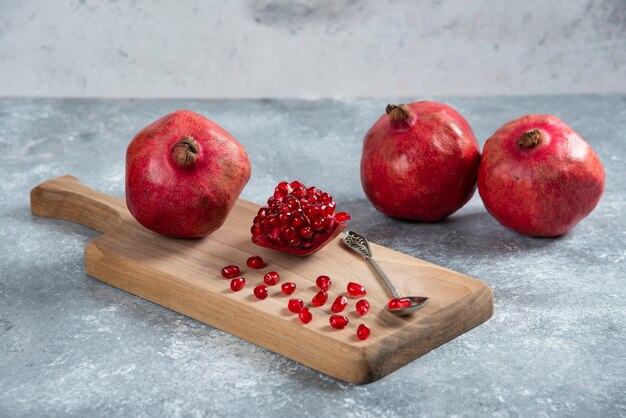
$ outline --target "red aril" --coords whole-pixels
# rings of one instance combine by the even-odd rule
[[[310,310],[306,307],[302,307],[302,308],[298,314],[298,316],[301,322],[305,323],[309,323],[312,319],[312,315]]]
[[[407,308],[413,305],[410,299],[404,298],[393,298],[388,301],[388,309],[390,310]]]
[[[252,242],[258,245],[301,256],[307,255],[319,250],[326,245],[345,228],[345,221],[350,219],[350,215],[344,212],[335,213],[336,204],[331,195],[315,187],[306,188],[303,184],[298,181],[279,183],[275,189],[273,196],[268,199],[267,205],[259,209],[251,227]]]
[[[348,318],[344,316],[340,315],[332,315],[329,319],[330,324],[333,328],[338,329],[343,329],[349,322]]]
[[[603,192],[605,179],[605,171],[597,155],[585,140],[557,117],[549,115],[528,115],[507,123],[497,130],[485,143],[478,179],[479,192],[487,210],[502,225],[525,235],[543,237],[551,237],[563,234],[571,229],[595,208]]]
[[[237,292],[243,289],[245,285],[246,281],[245,278],[241,277],[243,278],[236,278],[231,280],[230,287],[233,292]]]
[[[148,229],[166,236],[182,238],[198,238],[211,234],[223,224],[250,176],[250,164],[245,149],[225,130],[207,118],[187,110],[179,110],[163,117],[142,129],[129,144],[126,155],[126,200],[128,209],[138,222]]]
[[[292,282],[286,282],[281,285],[281,291],[286,295],[290,295],[294,292],[296,288],[296,284]]]
[[[402,219],[424,221],[435,221],[443,219],[461,208],[474,194],[480,158],[479,146],[467,121],[451,107],[440,103],[422,101],[405,105],[388,105],[385,113],[372,127],[365,136],[361,164],[361,180],[365,193],[376,209],[386,215]]]
[[[362,324],[360,324],[357,329],[356,335],[359,340],[366,340],[370,335],[370,330],[366,325]]]
[[[348,301],[346,297],[342,295],[339,295],[335,300],[331,306],[331,312],[334,313],[338,313],[343,311],[347,305]]]
[[[347,285],[347,291],[350,296],[360,298],[365,296],[366,294],[366,289],[361,285],[357,283],[353,282],[349,282]]]
[[[279,282],[280,278],[279,274],[277,272],[271,271],[273,272],[269,272],[264,275],[264,283],[270,286],[276,285]]]
[[[266,286],[264,285],[259,285],[254,288],[253,292],[256,298],[261,300],[265,299],[268,295],[268,291]]]
[[[329,277],[325,275],[320,275],[316,280],[316,286],[322,290],[328,291],[329,289],[332,284],[332,282]]]
[[[317,307],[322,306],[327,301],[328,297],[327,291],[321,290],[313,297],[311,302],[312,306]]]
[[[356,312],[360,315],[362,316],[368,313],[370,306],[369,302],[365,299],[360,299],[356,304]]]
[[[293,313],[299,313],[305,305],[301,299],[290,299],[288,303],[288,310],[292,312]]]
[[[224,278],[231,279],[240,275],[240,268],[236,265],[228,265],[221,269],[221,274]]]
[[[247,263],[246,263],[248,267],[256,269],[260,269],[264,267],[265,263],[262,257],[258,256],[252,256],[247,259]]]

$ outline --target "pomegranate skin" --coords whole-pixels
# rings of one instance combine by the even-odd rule
[[[378,120],[365,135],[361,163],[361,182],[366,195],[376,209],[388,216],[413,221],[440,221],[461,208],[474,195],[480,156],[479,146],[468,122],[450,106],[434,102],[422,101],[403,105],[387,107],[387,113]]]
[[[228,132],[207,118],[187,110],[179,110],[160,118],[137,133],[127,148],[126,159],[126,201],[129,210],[138,222],[148,229],[165,236],[181,238],[198,238],[211,234],[222,225],[250,177],[251,169],[246,150]]]
[[[552,237],[564,234],[589,214],[598,204],[604,189],[605,171],[598,157],[589,144],[559,118],[551,115],[527,115],[507,123],[497,130],[485,143],[482,160],[479,168],[478,185],[480,195],[488,212],[504,226],[523,234],[538,237]]]

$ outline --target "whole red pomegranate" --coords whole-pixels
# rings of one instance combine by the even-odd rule
[[[300,256],[308,255],[317,251],[332,241],[345,227],[345,222],[350,219],[350,215],[345,212],[335,213],[336,204],[331,195],[313,186],[308,188],[299,181],[280,182],[275,189],[273,194],[267,201],[267,205],[259,209],[251,228],[252,242],[258,245]]]
[[[179,110],[163,117],[142,129],[129,144],[126,156],[126,199],[129,212],[146,228],[163,235],[182,238],[196,238],[205,236],[220,228],[250,177],[251,168],[245,149],[225,130],[207,118],[187,110]]]
[[[388,105],[385,113],[365,135],[361,164],[361,181],[366,195],[376,208],[386,215],[402,219],[422,221],[438,221],[460,209],[474,194],[480,157],[479,145],[467,121],[451,107],[440,103],[423,101],[404,105]]]
[[[504,226],[528,236],[550,237],[561,235],[572,228],[595,208],[603,192],[605,176],[604,168],[590,145],[559,118],[551,115],[528,115],[507,123],[497,130],[485,143],[482,160],[479,169],[478,188],[486,209]]]

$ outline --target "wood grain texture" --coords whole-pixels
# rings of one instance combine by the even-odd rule
[[[240,199],[222,228],[207,238],[196,240],[172,239],[155,234],[139,225],[130,215],[123,200],[98,193],[83,185],[75,177],[63,176],[46,182],[31,190],[31,207],[34,214],[81,223],[104,233],[90,242],[85,249],[85,269],[88,274],[102,281],[240,337],[339,379],[355,383],[367,383],[379,379],[427,352],[489,319],[493,311],[493,291],[481,281],[375,244],[371,247],[377,259],[402,294],[427,295],[431,299],[423,309],[408,317],[396,317],[383,309],[388,297],[367,263],[342,246],[339,236],[320,252],[304,258],[292,256],[256,246],[250,242],[249,228],[259,206]],[[344,313],[351,321],[344,330],[334,330],[328,322],[332,300],[343,292],[349,280],[366,286],[372,309],[362,318],[354,310],[355,299],[351,299]],[[305,326],[286,308],[288,299],[294,297],[309,301],[316,292],[315,279],[320,274],[328,274],[333,282],[326,305],[312,309],[313,321]],[[270,287],[269,298],[259,301],[252,294],[253,286],[262,283],[262,274],[272,270],[279,272],[282,281],[295,281],[298,290],[291,296],[281,295],[280,286]],[[229,290],[229,281],[220,277],[220,269],[227,264],[239,264],[248,283],[242,291],[234,293]],[[261,270],[250,269],[244,264],[250,255],[260,255],[268,262],[267,267]],[[372,331],[369,340],[361,341],[354,336],[359,323],[365,323]]]

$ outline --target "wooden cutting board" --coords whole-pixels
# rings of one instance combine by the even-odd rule
[[[383,309],[388,298],[368,264],[343,246],[339,237],[318,253],[302,258],[259,247],[250,242],[250,227],[259,205],[240,199],[223,227],[207,238],[196,240],[171,239],[155,234],[139,225],[127,210],[124,200],[98,193],[82,184],[74,177],[64,176],[43,183],[31,190],[31,208],[35,215],[77,222],[104,233],[85,247],[85,269],[88,274],[104,282],[237,336],[339,379],[355,383],[367,383],[379,379],[427,352],[489,319],[493,311],[493,295],[490,287],[476,279],[374,244],[371,249],[383,269],[403,294],[428,296],[430,300],[424,308],[408,317],[396,317]],[[351,299],[344,313],[351,321],[344,330],[335,330],[329,326],[330,306],[336,296],[344,292],[349,281],[364,284],[371,307],[369,314],[361,317],[354,310],[356,300]],[[305,325],[286,308],[289,298],[296,297],[308,302],[316,292],[315,279],[320,274],[329,275],[333,281],[327,304],[318,308],[312,308],[313,320]],[[271,287],[267,300],[257,300],[252,293],[253,286],[262,283],[263,273],[274,270],[280,273],[282,281],[294,281],[298,288],[292,296],[281,295],[279,286]],[[247,280],[246,287],[239,293],[230,292],[229,281],[221,278],[220,269],[227,264],[238,264]],[[246,267],[246,259],[252,255],[261,255],[269,264],[261,271]],[[365,323],[371,330],[371,336],[364,342],[355,337],[357,325]]]

